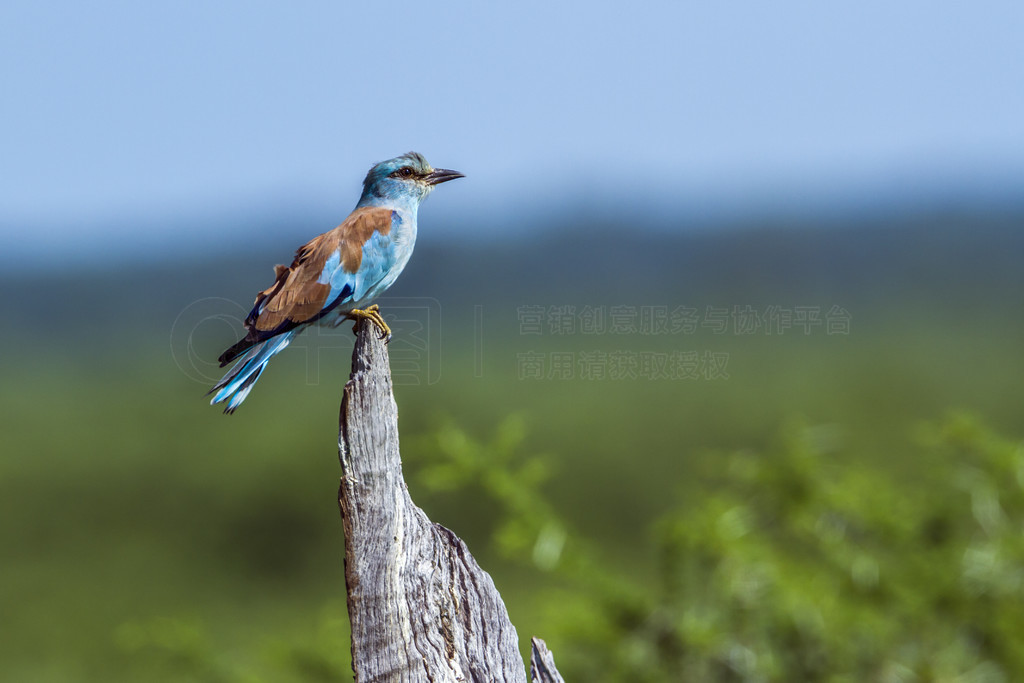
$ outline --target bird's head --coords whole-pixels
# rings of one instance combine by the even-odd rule
[[[410,152],[404,155],[379,163],[372,167],[364,180],[363,193],[360,204],[387,202],[410,202],[415,205],[427,197],[436,185],[465,176],[457,171],[432,168],[423,156],[415,152]]]

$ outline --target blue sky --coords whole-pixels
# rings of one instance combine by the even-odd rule
[[[678,2],[356,3],[326,2],[14,2],[0,7],[0,129],[4,178],[0,186],[0,230],[14,252],[39,239],[72,244],[137,239],[141,249],[151,243],[124,226],[177,216],[200,216],[306,203],[343,216],[355,201],[360,181],[370,163],[412,149],[469,177],[431,199],[440,215],[557,205],[565,197],[596,196],[608,201],[674,204],[715,196],[723,202],[792,200],[902,182],[928,190],[936,184],[1024,187],[1024,2]],[[46,226],[45,235],[25,235],[24,225]],[[189,237],[205,240],[210,226]]]

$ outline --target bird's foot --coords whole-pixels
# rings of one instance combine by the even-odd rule
[[[364,309],[353,309],[347,312],[346,317],[356,321],[363,318],[370,320],[376,326],[380,332],[380,337],[386,343],[390,341],[392,334],[390,328],[384,320],[380,312],[377,304],[373,304]],[[352,332],[356,332],[355,326]]]

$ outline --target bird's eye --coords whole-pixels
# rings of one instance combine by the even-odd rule
[[[410,178],[413,174],[413,170],[409,167],[401,167],[397,172],[397,176],[404,178]]]

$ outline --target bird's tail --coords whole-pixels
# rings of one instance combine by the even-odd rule
[[[227,415],[233,413],[246,398],[272,357],[287,347],[297,330],[291,330],[255,345],[239,358],[232,368],[207,394],[215,393],[210,405],[219,404],[227,399],[228,403],[224,411]]]

